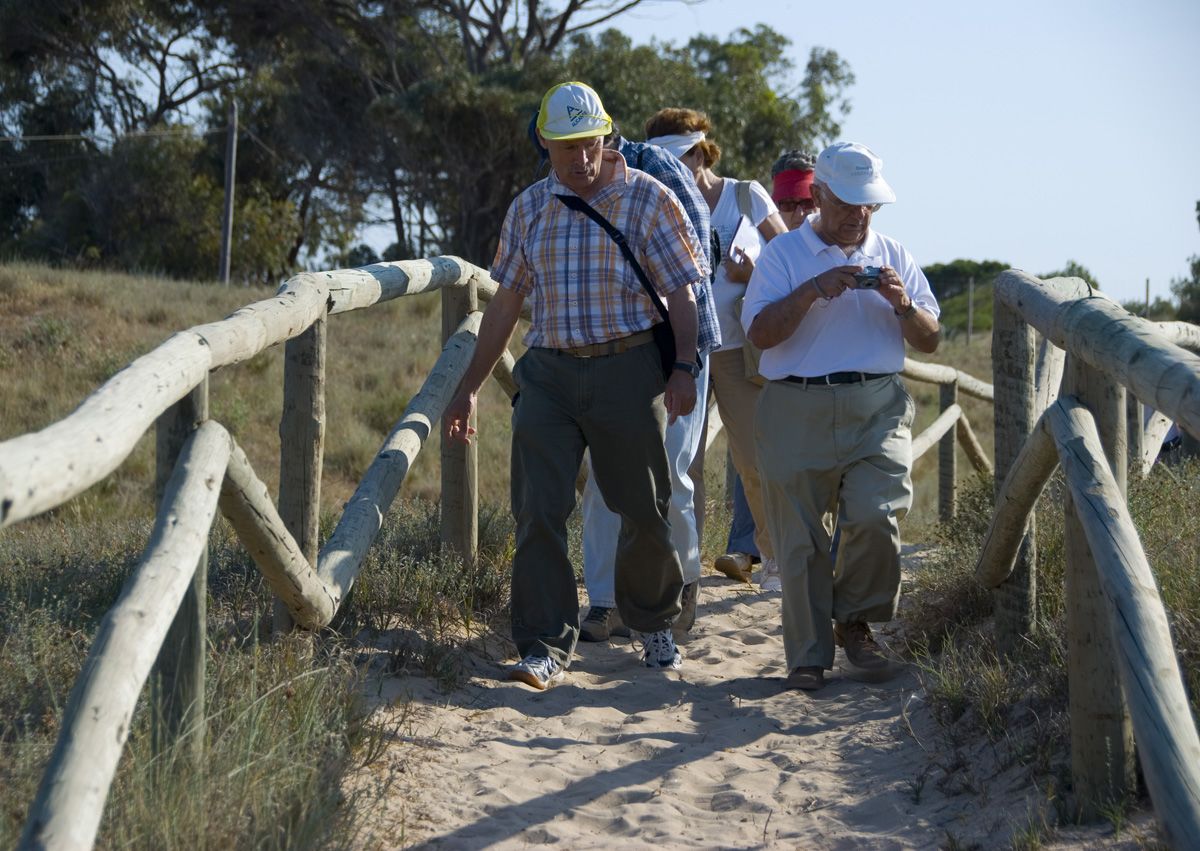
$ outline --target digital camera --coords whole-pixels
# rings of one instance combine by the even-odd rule
[[[878,288],[882,269],[878,267],[869,266],[854,275],[857,287],[861,289],[871,289]]]

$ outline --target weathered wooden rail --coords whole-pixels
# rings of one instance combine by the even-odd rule
[[[317,630],[328,626],[351,588],[412,463],[438,422],[471,357],[479,324],[478,299],[496,292],[486,272],[454,257],[443,257],[296,276],[271,298],[243,307],[224,320],[179,332],[114,376],[66,417],[42,430],[0,443],[0,526],[10,525],[62,504],[110,474],[126,459],[147,429],[156,426],[159,508],[148,548],[99,628],[65,710],[61,731],[26,821],[20,848],[91,848],[139,694],[151,674],[157,705],[156,747],[178,740],[200,759],[203,745],[204,699],[206,540],[217,509],[224,514],[278,597],[275,623]],[[318,553],[318,516],[324,428],[325,324],[330,316],[395,298],[441,289],[445,348],[418,393],[410,402],[369,467],[326,545]],[[208,419],[207,378],[211,370],[235,364],[286,341],[279,510],[239,446],[224,428]],[[473,448],[443,447],[442,539],[468,559],[476,554],[477,509]],[[511,388],[511,356],[495,370],[501,385]]]
[[[1194,437],[1200,434],[1200,358],[1179,345],[1200,349],[1200,329],[1178,323],[1159,325],[1134,317],[1078,279],[1040,280],[1010,269],[999,277],[994,288],[993,366],[995,378],[996,510],[975,572],[981,581],[995,588],[997,640],[1002,652],[1011,652],[1035,627],[1035,502],[1053,471],[1061,465],[1069,490],[1065,506],[1067,633],[1072,762],[1076,808],[1084,818],[1095,818],[1106,804],[1123,801],[1135,791],[1134,743],[1159,820],[1174,846],[1192,848],[1200,835],[1200,740],[1189,708],[1163,605],[1125,502],[1127,467],[1144,473],[1162,435],[1161,423],[1144,427],[1140,405],[1127,405],[1126,392],[1173,420]],[[1046,351],[1049,343],[1066,353],[1065,369]],[[1059,375],[1062,387],[1053,402]]]

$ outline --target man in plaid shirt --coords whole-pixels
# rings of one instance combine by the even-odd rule
[[[522,658],[508,676],[542,690],[564,675],[578,637],[579,599],[567,547],[566,521],[575,504],[574,483],[585,449],[590,450],[593,474],[610,509],[623,517],[616,556],[616,602],[625,623],[641,634],[644,665],[676,669],[682,662],[669,628],[679,614],[683,575],[669,529],[670,475],[664,441],[666,423],[691,412],[696,402],[697,313],[693,288],[708,275],[704,251],[677,199],[656,180],[627,166],[621,155],[602,146],[613,125],[594,90],[575,82],[556,85],[543,98],[537,122],[539,141],[549,152],[552,174],[523,191],[508,209],[490,276],[500,285],[484,315],[474,356],[444,417],[449,438],[469,441],[476,394],[510,339],[526,297],[530,300],[531,327],[524,341],[529,348],[513,372],[520,391],[513,407],[512,506],[517,525],[512,582],[512,632]],[[580,197],[620,230],[669,312],[679,361],[666,379],[650,328],[661,319],[633,269],[604,229],[581,212],[567,208],[555,195]]]

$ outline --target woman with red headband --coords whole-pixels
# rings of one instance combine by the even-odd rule
[[[816,205],[811,192],[815,162],[814,157],[798,150],[789,150],[782,154],[773,165],[771,171],[773,182],[772,197],[788,230],[794,230],[800,226],[808,215],[815,211]]]

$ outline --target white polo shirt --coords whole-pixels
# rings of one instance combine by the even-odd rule
[[[841,296],[827,300],[818,298],[790,338],[763,352],[759,372],[769,380],[790,376],[814,377],[844,371],[891,373],[902,370],[905,351],[900,321],[890,303],[875,290],[847,289]],[[809,279],[832,268],[845,265],[890,266],[898,272],[913,303],[937,317],[941,312],[924,274],[910,254],[896,241],[870,229],[862,245],[848,256],[840,247],[825,243],[812,229],[812,216],[797,229],[778,236],[765,246],[749,283],[741,317],[743,328],[748,329],[762,308],[785,297]]]

